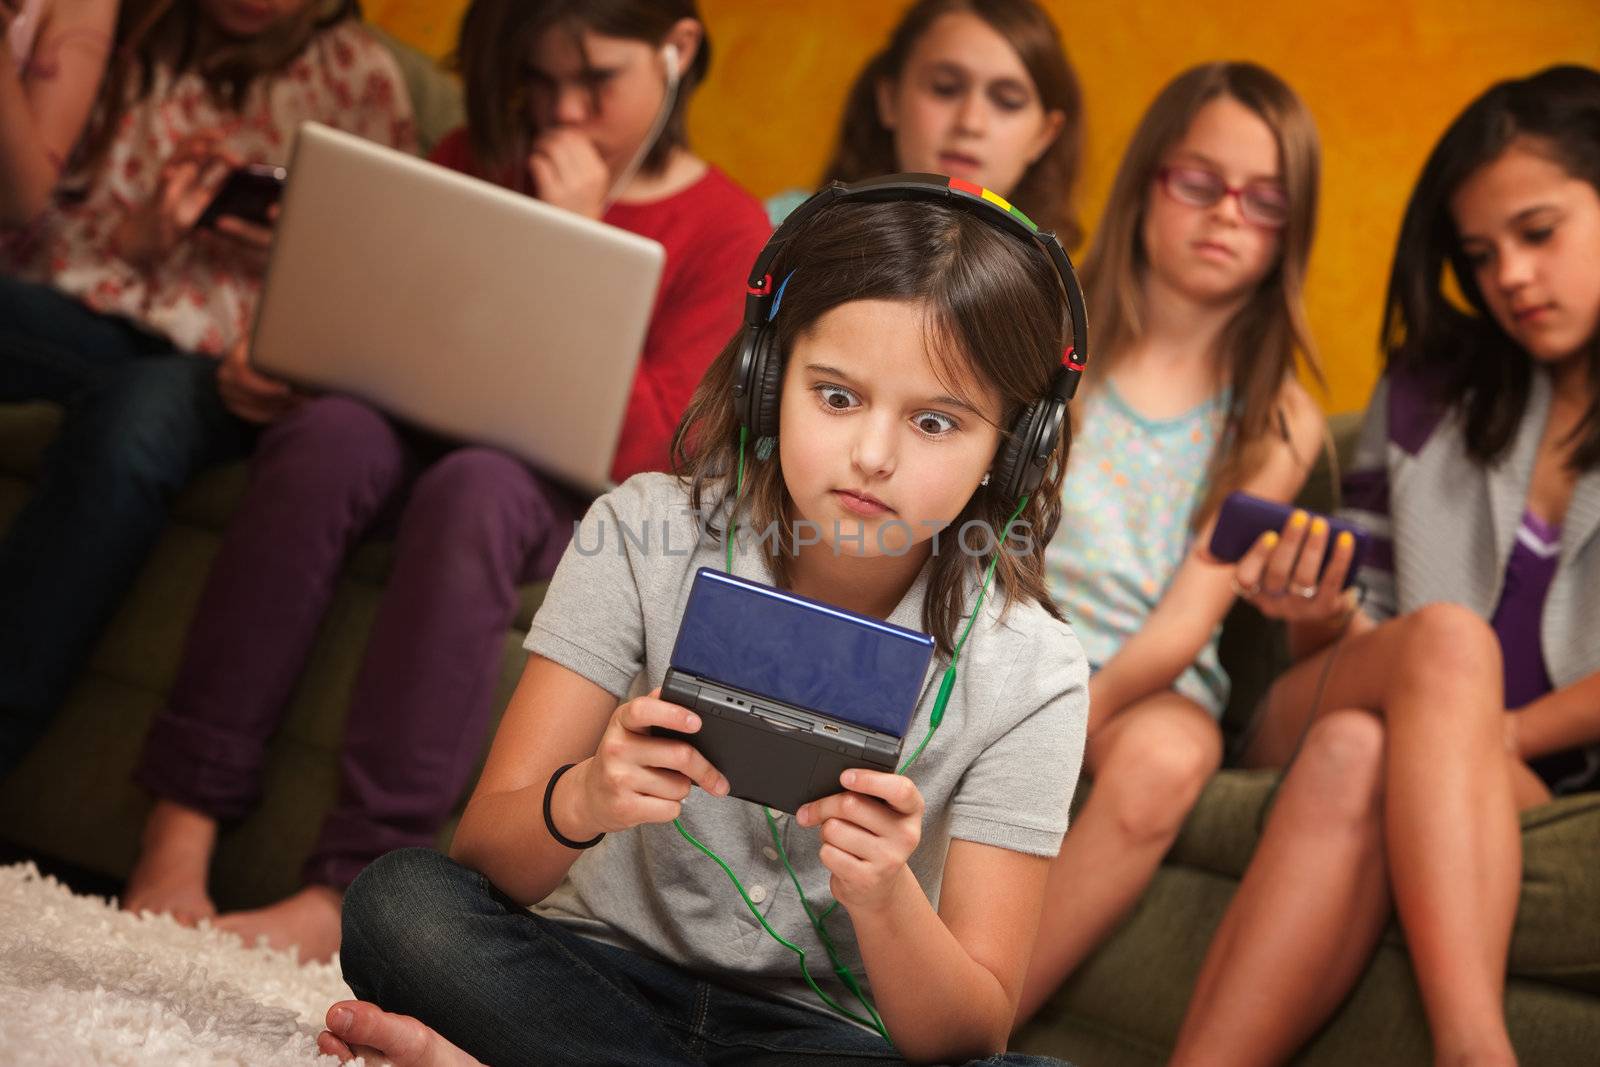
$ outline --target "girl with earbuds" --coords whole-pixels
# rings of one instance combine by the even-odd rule
[[[886,201],[847,196],[806,209],[774,239],[768,273],[779,285],[713,364],[675,439],[679,475],[641,474],[596,502],[558,570],[526,642],[532,653],[447,857],[418,849],[392,853],[368,867],[346,895],[342,971],[363,1002],[333,1005],[321,1049],[346,1057],[375,1050],[400,1062],[735,1064],[931,1062],[1039,1062],[1003,1051],[1082,750],[1087,668],[1043,583],[1043,540],[1056,521],[1066,441],[1060,425],[1033,417],[1071,376],[1061,368],[1065,315],[1057,273],[1038,244],[984,216],[1000,209],[941,187]],[[696,733],[697,717],[644,691],[661,683],[697,567],[718,568],[934,635],[938,651],[902,749],[932,738],[900,773],[844,771],[839,791],[783,817],[727,796],[728,782],[688,741],[651,736],[652,726]],[[749,908],[719,866],[679,835],[678,819],[747,885]],[[840,971],[858,976],[849,989],[830,974],[812,918],[830,932]],[[756,331],[770,372],[741,374],[741,350]],[[1018,456],[1042,455],[1030,486],[1017,487]],[[1009,518],[1032,536],[1006,539]],[[955,535],[975,523],[992,536]]]
[[[220,820],[240,817],[260,795],[266,741],[282,718],[350,550],[374,528],[395,536],[394,563],[349,702],[339,797],[306,861],[303,890],[262,910],[226,916],[223,923],[246,937],[299,946],[303,958],[326,958],[338,947],[340,894],[366,863],[392,848],[433,842],[482,755],[506,633],[520,606],[519,585],[551,576],[587,501],[500,451],[437,440],[401,427],[364,403],[341,397],[306,399],[250,370],[242,345],[231,354],[237,408],[267,427],[254,458],[250,490],[224,539],[199,607],[177,682],[149,738],[137,779],[157,795],[124,904],[194,920],[214,913],[205,877]],[[439,143],[434,160],[658,240],[667,250],[665,270],[613,464],[615,479],[667,467],[671,431],[716,349],[741,318],[744,272],[768,232],[759,204],[685,145],[684,110],[709,61],[709,46],[692,0],[476,0],[464,18],[460,47],[469,124]]]

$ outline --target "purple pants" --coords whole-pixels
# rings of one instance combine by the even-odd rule
[[[348,554],[367,530],[398,515],[393,568],[354,688],[342,745],[340,794],[302,874],[307,882],[343,888],[372,860],[393,848],[431,844],[463,791],[484,745],[505,637],[519,605],[518,585],[552,574],[585,502],[501,452],[476,446],[452,449],[420,441],[368,406],[331,396],[310,402],[263,434],[253,462],[250,489],[224,537],[199,605],[169,704],[154,723],[135,779],[156,794],[226,821],[242,816],[260,795],[267,743],[283,717]]]

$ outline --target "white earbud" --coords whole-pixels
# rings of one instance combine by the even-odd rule
[[[669,42],[662,46],[661,52],[669,81],[675,84],[679,77],[679,68],[680,58],[679,53],[675,45]]]

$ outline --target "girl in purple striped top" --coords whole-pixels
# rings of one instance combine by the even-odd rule
[[[1200,975],[1174,1064],[1281,1062],[1334,1011],[1363,970],[1395,904],[1428,1014],[1436,1063],[1514,1064],[1503,1014],[1504,973],[1521,876],[1518,810],[1550,799],[1551,789],[1593,784],[1600,731],[1600,645],[1584,625],[1600,612],[1600,71],[1560,67],[1494,86],[1458,116],[1425,164],[1403,220],[1383,321],[1387,368],[1370,407],[1346,496],[1347,509],[1376,535],[1362,578],[1370,593],[1364,605],[1340,591],[1352,554],[1348,541],[1329,546],[1327,525],[1304,521],[1266,535],[1240,564],[1236,578],[1264,613],[1288,620],[1297,664],[1271,690],[1245,761],[1279,765],[1294,757],[1251,865]]]

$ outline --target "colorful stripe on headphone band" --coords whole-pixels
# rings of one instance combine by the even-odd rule
[[[1037,232],[1038,226],[1022,212],[1000,195],[988,189],[956,177],[948,177],[949,188],[973,197],[987,201],[1005,211],[1025,225],[1031,232]]]

